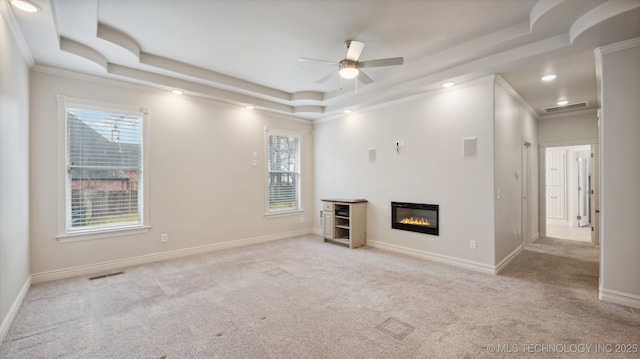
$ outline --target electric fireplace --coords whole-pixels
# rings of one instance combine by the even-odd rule
[[[392,227],[391,228],[435,235],[439,235],[438,221],[439,213],[439,205],[398,202],[391,202],[391,219]]]

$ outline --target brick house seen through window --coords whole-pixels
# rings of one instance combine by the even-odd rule
[[[113,228],[142,225],[140,202],[141,196],[140,179],[142,167],[141,144],[141,118],[94,111],[68,109],[67,114],[67,208],[71,210],[67,214],[67,232],[105,228]]]

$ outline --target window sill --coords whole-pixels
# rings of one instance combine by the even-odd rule
[[[302,215],[304,214],[304,210],[300,209],[299,210],[295,210],[276,212],[268,212],[263,216],[268,219],[273,218],[290,217],[298,215]]]
[[[102,230],[86,231],[74,233],[69,233],[56,236],[56,239],[61,243],[68,243],[91,240],[118,237],[123,236],[136,235],[146,233],[150,230],[151,226],[141,226],[141,227],[110,229]]]

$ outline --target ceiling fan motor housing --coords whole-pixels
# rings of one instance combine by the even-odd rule
[[[351,68],[357,69],[359,68],[358,63],[359,62],[351,60],[345,59],[344,59],[339,62],[339,70]]]

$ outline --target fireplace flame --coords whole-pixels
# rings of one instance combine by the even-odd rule
[[[400,219],[400,223],[405,224],[423,226],[430,226],[430,224],[426,218],[420,218],[408,217],[401,220]]]

